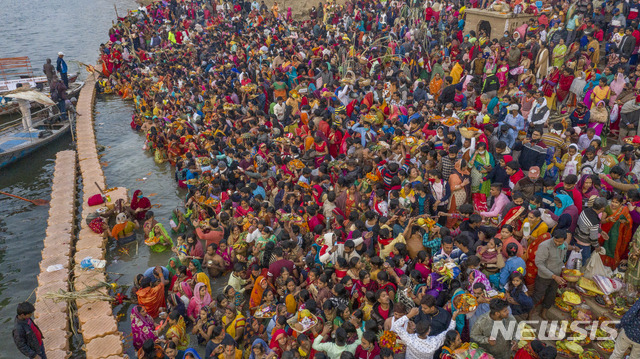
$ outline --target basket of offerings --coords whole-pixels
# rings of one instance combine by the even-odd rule
[[[579,359],[604,359],[593,349],[588,349],[583,352],[583,353],[579,355]]]
[[[319,322],[317,317],[308,310],[305,309],[300,311],[295,315],[289,318],[287,322],[292,329],[298,333],[303,333],[315,326]]]
[[[465,313],[472,312],[476,309],[478,304],[477,300],[472,294],[465,293],[458,296],[454,299],[453,303],[456,309],[461,311]]]
[[[398,354],[402,353],[406,351],[406,347],[394,331],[384,331],[379,337],[379,346],[381,347],[388,348],[392,350],[394,354]]]
[[[558,352],[558,355],[569,358],[578,358],[578,356],[584,352],[584,348],[576,342],[568,340],[556,341],[556,348]]]
[[[581,321],[592,321],[593,319],[593,315],[590,309],[582,308],[585,306],[580,306],[571,310],[571,317],[576,320]]]
[[[622,318],[625,313],[627,312],[627,308],[626,308],[622,306],[615,305],[612,309],[612,316],[616,318]]]
[[[240,106],[232,103],[225,103],[223,106],[223,110],[226,111],[230,111],[234,110]]]
[[[571,282],[574,283],[579,281],[583,274],[582,272],[576,269],[564,269],[562,272],[562,276],[567,282]]]
[[[257,89],[257,85],[254,83],[250,83],[240,87],[240,90],[243,92],[248,93],[252,93],[256,91]]]
[[[442,276],[437,280],[442,281],[450,281],[456,278],[460,273],[460,268],[453,262],[438,261],[440,262],[435,263],[434,266],[436,272]]]
[[[563,301],[561,297],[556,297],[555,300],[555,304],[561,311],[565,312],[570,313],[572,309],[572,307]]]
[[[595,345],[604,352],[607,353],[612,353],[614,349],[616,343],[612,340],[605,340],[603,341],[597,341],[596,340]]]
[[[461,129],[460,127],[460,132],[463,137],[469,139],[473,138],[479,135],[480,135],[481,131],[477,128],[473,127],[462,127]]]
[[[570,338],[579,345],[583,347],[587,345],[592,341],[587,333],[570,332],[569,334],[568,332],[567,338]]]
[[[567,288],[562,293],[562,301],[571,306],[582,304],[584,300],[583,299],[577,291],[573,289]]]
[[[256,318],[261,319],[269,319],[276,315],[276,308],[274,305],[266,304],[262,304],[256,311],[254,315]]]

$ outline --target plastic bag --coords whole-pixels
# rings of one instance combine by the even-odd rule
[[[612,270],[609,268],[603,265],[601,258],[599,254],[595,252],[593,252],[587,264],[584,268],[584,277],[591,279],[594,279],[594,276],[599,275],[609,277],[612,275]]]
[[[593,278],[593,279],[598,287],[607,295],[609,295],[613,293],[621,290],[624,286],[622,282],[616,279],[612,279],[604,276],[596,275]]]
[[[544,223],[547,224],[548,228],[552,228],[556,226],[557,225],[557,221],[553,220],[553,219],[551,216],[551,211],[547,210],[541,210],[541,218]]]
[[[575,251],[577,250],[573,250],[570,254],[566,263],[566,268],[569,269],[576,269],[581,270],[581,268],[576,268],[576,262],[577,260],[581,260],[582,258],[581,250]]]

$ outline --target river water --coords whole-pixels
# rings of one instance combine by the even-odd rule
[[[108,40],[107,33],[115,17],[114,3],[120,15],[137,6],[134,0],[69,0],[52,2],[39,0],[0,0],[3,24],[0,28],[2,43],[0,47],[0,57],[29,56],[36,76],[40,76],[42,67],[47,57],[55,61],[58,51],[63,51],[71,73],[77,69],[72,60],[95,64],[98,57],[98,48],[100,43]],[[36,286],[42,243],[45,234],[48,212],[48,206],[38,207],[16,199],[0,196],[0,276],[0,328],[0,358],[15,358],[22,357],[11,340],[11,335],[16,304],[30,297]],[[58,151],[73,148],[70,136],[65,136],[54,144],[13,165],[0,170],[0,190],[28,198],[49,199],[55,155]],[[130,117],[131,108],[119,101],[106,101],[101,107],[100,118],[121,119],[125,127],[116,129],[124,132],[128,129],[130,137],[120,137],[99,133],[103,145],[115,148],[106,155],[121,159],[113,163],[114,172],[106,167],[107,182],[111,185],[131,185],[125,180],[138,174],[131,172],[118,172],[116,163],[129,165],[130,171],[155,164],[141,153],[141,138],[130,130],[125,120]],[[158,185],[161,181],[148,181],[145,186],[138,186],[150,193],[173,193],[175,186],[171,186],[169,172],[164,172],[167,187],[153,188],[153,184]],[[121,259],[113,265],[117,270],[134,271],[131,267],[127,267],[127,259]],[[138,156],[117,157],[118,150],[127,146]],[[135,144],[123,143],[135,139]],[[156,210],[162,216],[162,207]],[[139,256],[144,256],[142,246]],[[130,275],[125,278],[130,283]]]

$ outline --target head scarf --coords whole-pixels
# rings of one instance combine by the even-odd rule
[[[266,282],[266,278],[263,276],[259,276],[256,280],[250,296],[250,301],[249,305],[251,309],[252,308],[259,306],[261,302],[265,289],[260,285],[262,281]]]
[[[193,292],[189,284],[185,281],[180,284],[182,289],[184,293],[187,298],[191,298],[193,296]]]
[[[202,283],[197,283],[195,286],[193,295],[192,300],[197,304],[198,308],[198,310],[204,306],[208,306],[211,302],[211,297],[209,293],[207,292],[206,291],[204,297],[201,297],[200,293],[200,289],[206,284]]]
[[[278,339],[279,337],[284,336],[286,337],[286,333],[285,330],[281,329],[276,329],[278,330],[275,330],[272,336],[269,347],[274,350],[277,351],[283,351],[283,350],[280,346]]]
[[[587,178],[591,177],[590,176],[589,174],[586,174],[582,175],[576,186],[578,190],[582,193],[584,193],[582,197],[588,198],[592,196],[593,195],[597,195],[598,191],[593,184],[593,182],[589,189],[588,189],[586,193],[583,192],[583,188],[585,184]]]
[[[261,346],[263,350],[267,357],[268,356],[274,351],[269,348],[269,347],[265,341],[260,338],[258,338],[253,341],[251,348],[256,348],[254,347]],[[255,359],[255,355],[252,349],[251,351],[251,355],[250,353],[249,359]]]
[[[189,353],[193,355],[194,358],[198,359],[202,359],[199,355],[195,349],[191,348],[188,348],[184,353],[184,357],[183,355],[182,359],[186,358]]]
[[[172,268],[171,264],[172,262],[175,264],[176,268],[177,269],[181,264],[180,260],[175,257],[171,257],[169,260],[167,267],[171,277],[176,276],[177,274],[176,270]]]
[[[462,160],[457,160],[454,167],[456,171],[462,175],[469,175],[469,171],[468,168],[462,168]]]
[[[146,208],[150,207],[151,204],[148,198],[144,197],[138,197],[142,195],[142,191],[140,190],[136,190],[133,195],[132,197],[131,204],[130,206],[132,210],[135,210],[139,208]]]
[[[194,265],[196,269],[196,273],[193,273],[193,275],[203,272],[201,264],[199,260],[197,259],[192,259],[191,261]]]
[[[574,202],[572,198],[568,195],[564,194],[558,194],[554,197],[558,198],[561,201],[562,205],[561,207],[555,209],[554,214],[558,216],[560,216],[565,209],[570,206],[574,204]]]
[[[207,275],[203,272],[199,272],[196,276],[196,282],[200,284],[201,283],[205,285],[206,285],[209,295],[211,294],[211,290],[210,281]]]

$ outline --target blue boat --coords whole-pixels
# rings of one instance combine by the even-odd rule
[[[58,122],[59,114],[47,115],[46,118],[34,121],[32,131],[25,130],[20,119],[11,123],[5,125],[3,129],[0,129],[0,169],[23,158],[42,147],[47,145],[54,141],[70,130],[73,115],[70,115],[70,121]]]

